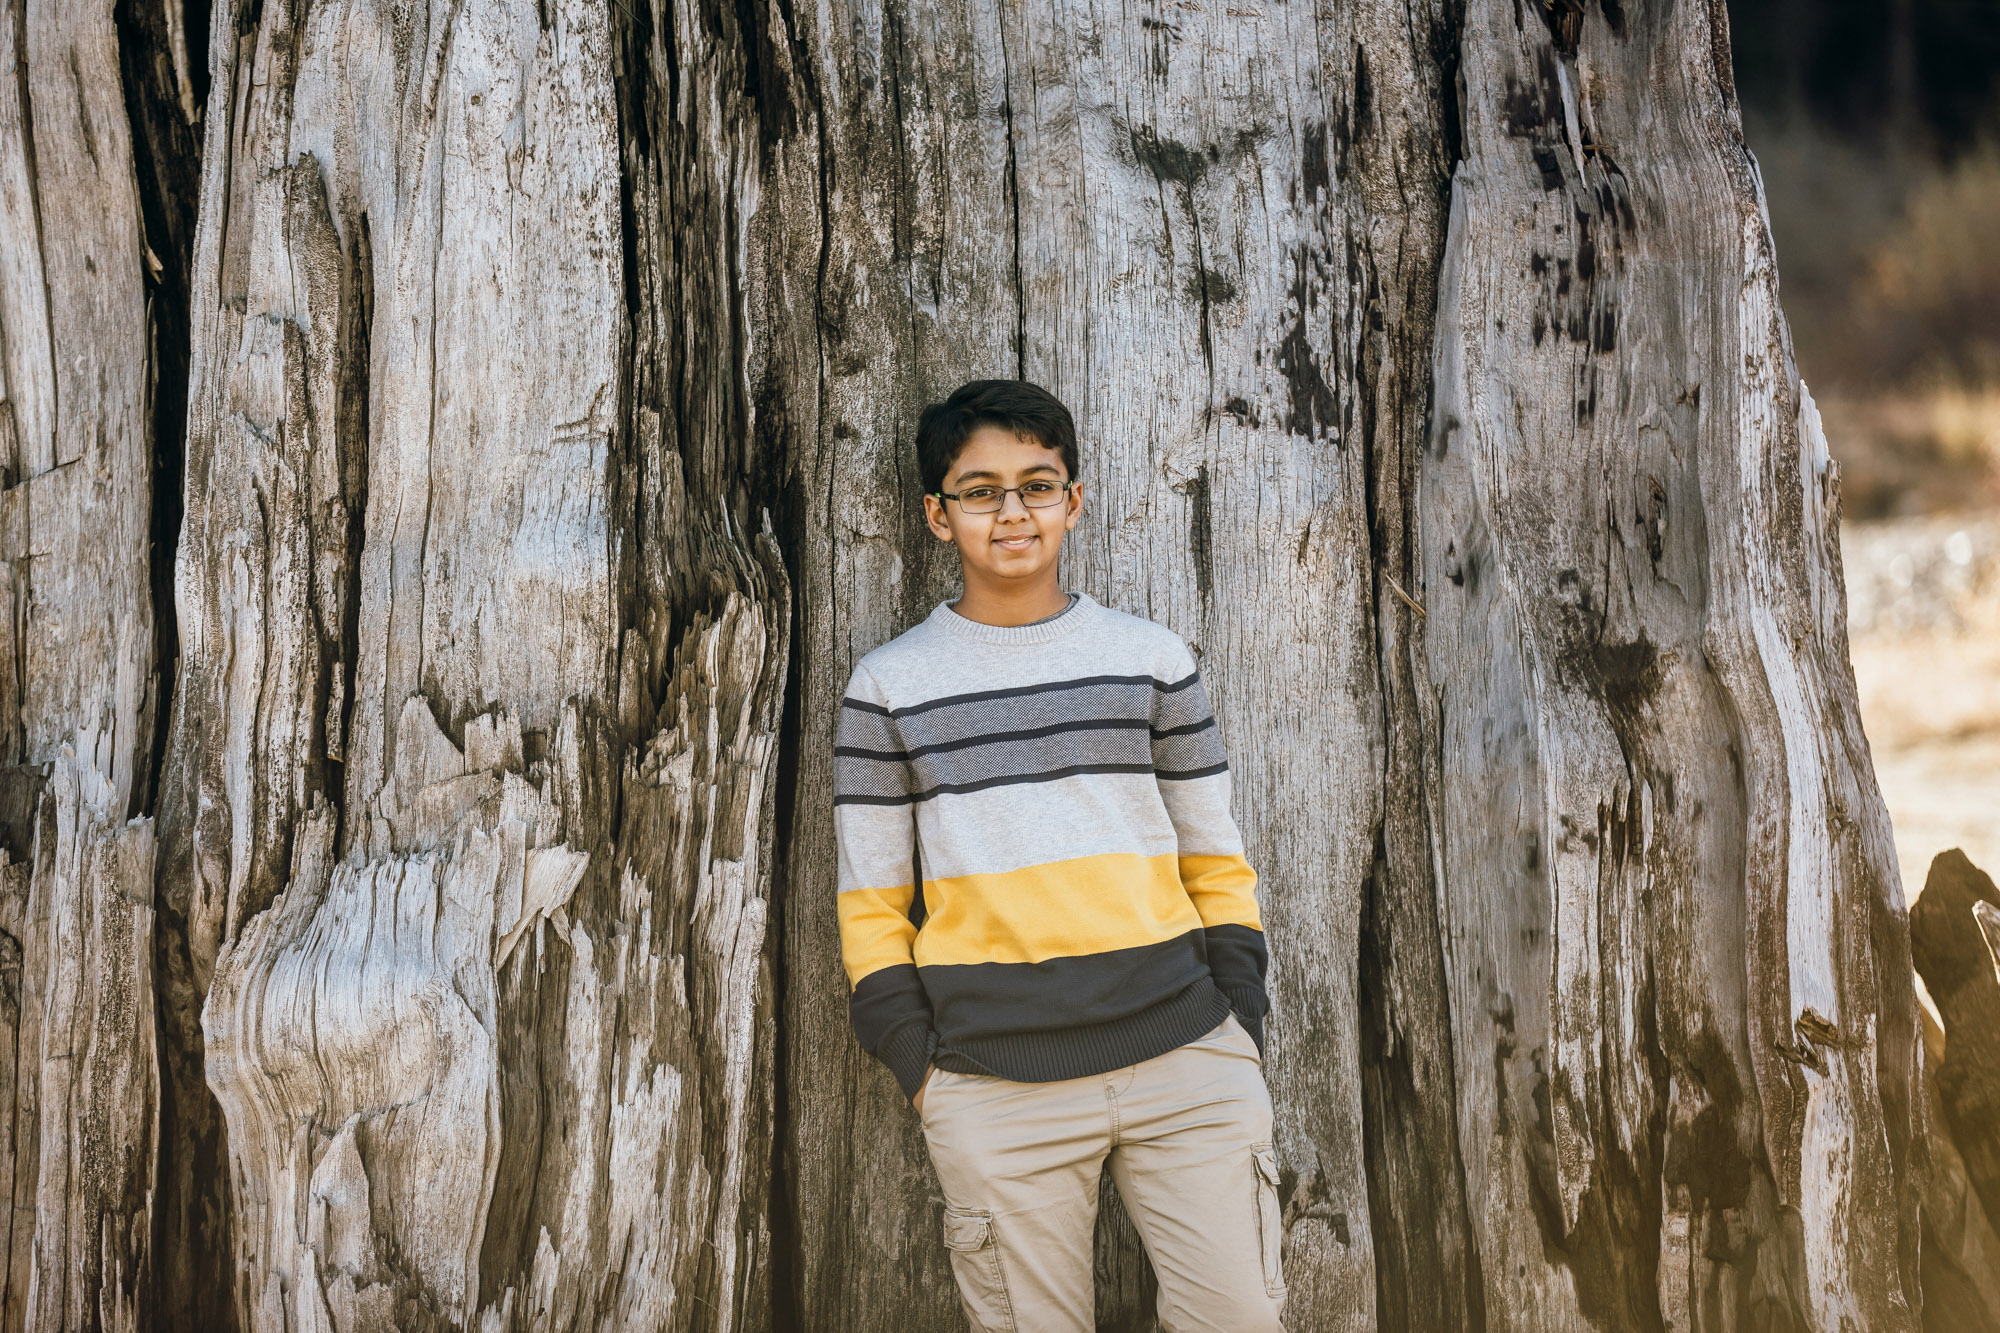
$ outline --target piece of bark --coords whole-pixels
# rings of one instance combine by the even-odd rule
[[[1938,1096],[1951,1139],[1988,1216],[2000,1216],[2000,963],[1996,962],[1996,939],[2000,939],[2000,894],[1990,877],[1956,848],[1940,853],[1932,862],[1923,893],[1910,910],[1912,958],[1944,1024],[1944,1058],[1936,1074]]]
[[[1926,1333],[1993,1333],[2000,1330],[2000,1240],[1953,1141],[1938,1088],[1938,1073],[1948,1050],[1944,1031],[1927,1011],[1923,1014],[1925,1063],[1924,1076],[1925,1114],[1930,1130],[1930,1170],[1924,1191],[1922,1241],[1923,1325]]]

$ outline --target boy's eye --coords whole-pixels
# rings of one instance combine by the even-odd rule
[[[975,487],[962,492],[963,500],[980,501],[988,499],[997,494],[996,489],[991,487]]]
[[[1025,494],[1034,495],[1045,495],[1056,489],[1055,484],[1051,482],[1041,481],[1034,481],[1025,484],[1021,489]]]

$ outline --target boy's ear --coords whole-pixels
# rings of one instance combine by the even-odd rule
[[[949,543],[954,541],[946,517],[943,502],[933,494],[927,492],[923,498],[927,526],[942,541]]]

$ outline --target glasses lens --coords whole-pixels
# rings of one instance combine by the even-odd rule
[[[1004,506],[1006,491],[996,487],[980,486],[967,489],[959,493],[959,503],[964,513],[981,514],[999,512]],[[1046,507],[1057,504],[1063,499],[1066,488],[1063,484],[1044,481],[1028,482],[1016,492],[1021,495],[1023,504],[1029,507]]]

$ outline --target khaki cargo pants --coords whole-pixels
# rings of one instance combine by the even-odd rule
[[[1206,1036],[1157,1057],[1101,1075],[1030,1084],[933,1068],[922,1099],[922,1125],[946,1203],[946,1242],[963,1302],[978,1333],[1092,1333],[1093,1323],[1093,1243],[1101,1169],[1106,1164],[1151,1259],[1159,1283],[1158,1314],[1164,1333],[1278,1333],[1284,1293],[1272,1108],[1255,1042],[1232,1015]]]

